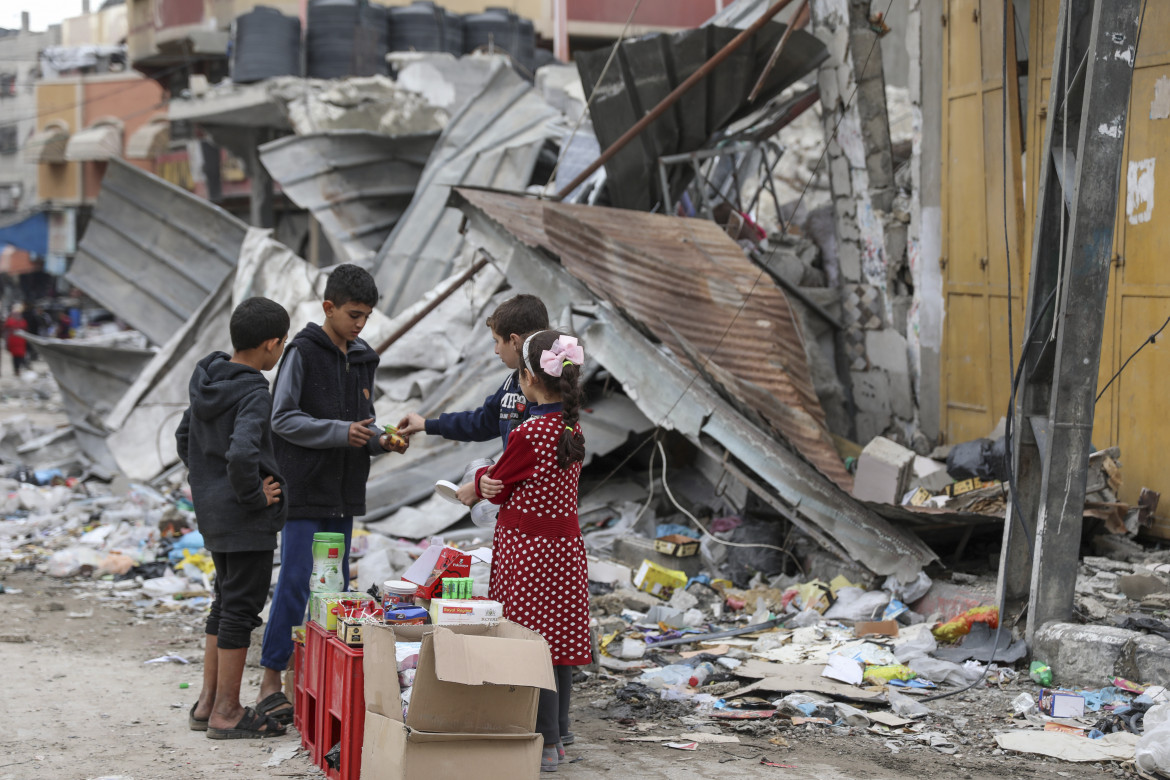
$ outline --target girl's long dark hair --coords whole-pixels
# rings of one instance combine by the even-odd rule
[[[557,338],[564,334],[555,330],[545,330],[534,335],[528,343],[528,351],[524,356],[526,365],[548,390],[559,390],[562,401],[562,418],[564,425],[560,433],[557,447],[558,465],[563,469],[573,463],[584,462],[585,444],[583,435],[576,427],[579,420],[582,393],[580,385],[581,367],[573,364],[563,365],[560,378],[551,376],[540,367],[540,356],[544,351],[550,349]]]

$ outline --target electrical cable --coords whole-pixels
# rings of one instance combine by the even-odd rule
[[[141,83],[148,80],[157,80],[187,66],[185,62],[171,66],[158,72],[148,79],[135,79],[131,81],[124,87],[65,106],[58,107],[26,116],[0,122],[0,128],[17,125],[24,122],[38,119],[42,117],[83,107],[98,101],[103,101],[111,97],[136,88]],[[86,81],[83,73],[77,84],[98,83],[102,82]],[[72,82],[64,82],[68,84]]]
[[[724,540],[714,535],[689,511],[682,506],[673,495],[666,478],[667,468],[667,461],[664,447],[660,439],[657,443],[657,448],[662,457],[663,465],[661,481],[666,494],[675,508],[688,517],[702,532],[705,536],[720,544],[730,547],[771,549],[784,553],[794,562],[802,577],[807,576],[805,571],[798,558],[790,551],[782,547],[764,543],[743,543]]]
[[[1149,344],[1154,343],[1156,339],[1170,323],[1170,316],[1166,321],[1154,332],[1144,340],[1140,346],[1130,355],[1118,370],[1108,381],[1097,396],[1094,403],[1099,402],[1106,391],[1111,385],[1121,374],[1132,360]]]

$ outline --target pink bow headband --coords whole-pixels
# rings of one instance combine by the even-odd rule
[[[553,343],[550,349],[542,351],[540,358],[540,367],[550,377],[561,377],[564,365],[570,364],[579,366],[583,364],[584,358],[583,348],[578,344],[577,338],[569,336],[559,336]],[[528,367],[528,347],[535,333],[524,342],[521,353],[521,359],[525,367]]]
[[[543,351],[540,358],[540,365],[546,374],[552,377],[560,377],[564,366],[570,364],[579,366],[583,364],[584,358],[583,348],[578,343],[577,338],[569,336],[560,336],[551,344],[551,349]]]

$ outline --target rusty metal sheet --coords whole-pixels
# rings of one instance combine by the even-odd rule
[[[669,347],[682,364],[695,363],[740,406],[767,422],[768,426],[842,489],[851,490],[852,482],[826,428],[824,412],[815,393],[799,328],[783,291],[744,256],[740,247],[712,222],[588,206],[553,203],[504,194],[460,188],[458,194],[529,246],[539,247],[559,257],[565,268],[599,297],[612,303]]]
[[[120,160],[112,159],[103,179],[101,191],[77,253],[66,278],[149,339],[155,345],[165,344],[190,318],[235,267],[247,226],[224,210],[165,181]]]
[[[350,262],[368,266],[411,202],[423,170],[438,137],[437,133],[402,136],[392,136],[360,130],[338,130],[309,136],[289,136],[260,146],[260,157],[263,164],[288,197],[297,205],[310,211],[320,223],[339,262]]]
[[[722,397],[707,381],[696,381],[693,367],[679,362],[665,345],[655,343],[639,325],[617,311],[614,305],[601,299],[563,267],[545,248],[520,237],[457,193],[455,198],[467,217],[469,238],[474,245],[508,267],[508,278],[515,291],[539,295],[551,311],[573,310],[577,332],[581,334],[593,359],[606,368],[647,418],[688,438],[694,445],[710,452],[720,450],[747,473],[788,509],[790,521],[832,553],[847,561],[857,561],[878,575],[895,575],[906,583],[938,556],[912,533],[885,520],[843,491],[766,427],[759,425]],[[527,239],[539,238],[538,234],[528,233]]]

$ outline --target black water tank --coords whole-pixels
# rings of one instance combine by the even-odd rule
[[[278,76],[299,76],[301,55],[301,24],[298,18],[284,15],[274,8],[258,6],[251,11],[237,17],[233,26],[231,67],[231,79],[237,83],[250,83]]]
[[[530,78],[533,70],[535,55],[534,27],[532,22],[521,18],[506,8],[492,7],[487,9],[482,13],[465,15],[464,20],[464,52],[469,53],[478,49],[486,50],[492,47],[502,50],[510,55],[517,70]]]
[[[360,16],[360,24],[355,34],[354,59],[354,74],[360,76],[386,75],[390,72],[386,58],[389,48],[389,27],[387,10],[382,6],[362,4]]]
[[[461,17],[435,5],[427,0],[417,0],[409,6],[389,8],[389,51],[413,51],[446,52],[459,56],[463,53],[463,22]]]
[[[332,79],[352,75],[354,71],[354,46],[355,34],[360,22],[361,9],[356,0],[310,0],[307,13],[306,50],[306,75],[311,78]]]

